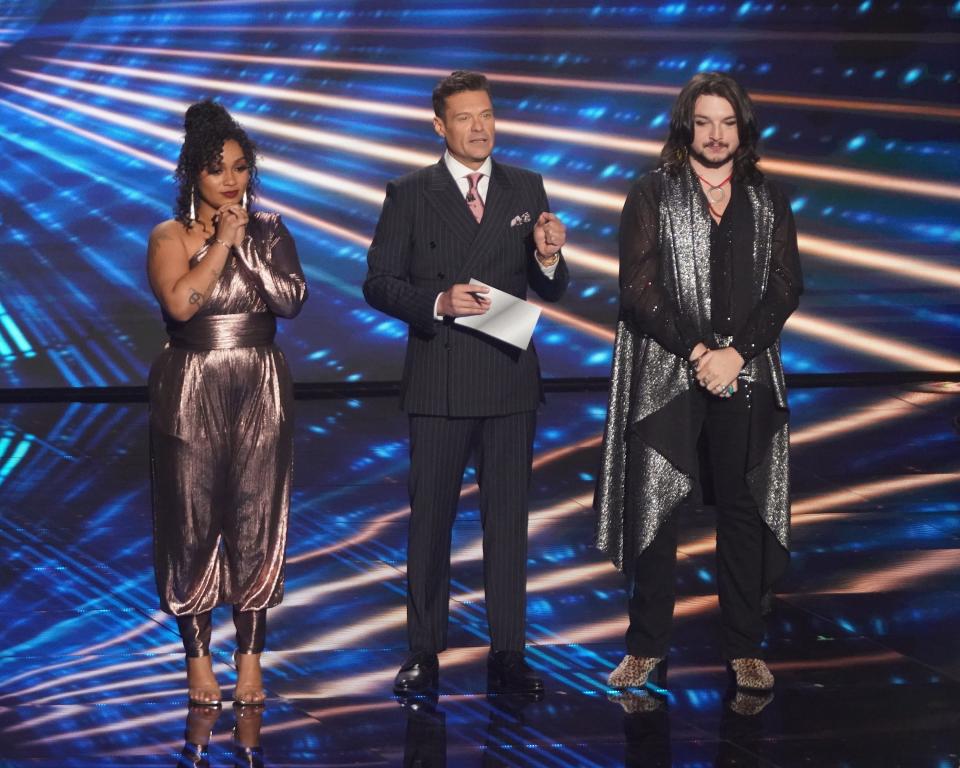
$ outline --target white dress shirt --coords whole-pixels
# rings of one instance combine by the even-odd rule
[[[467,175],[479,172],[483,174],[476,185],[481,202],[485,203],[492,169],[492,159],[488,156],[480,167],[475,170],[468,167],[456,160],[447,149],[443,156],[444,163],[456,182],[459,189],[465,200],[470,188],[470,182]],[[545,276],[552,280],[556,271],[559,261],[545,267],[537,258],[537,264]],[[434,317],[438,320],[442,319],[437,310],[440,294],[435,299],[434,310]]]

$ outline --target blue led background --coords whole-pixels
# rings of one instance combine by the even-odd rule
[[[302,315],[282,328],[282,342],[299,382],[396,380],[406,328],[366,307],[361,295],[366,250],[388,179],[435,160],[442,149],[430,126],[429,92],[439,76],[454,68],[473,68],[491,75],[498,117],[497,158],[542,172],[554,207],[568,224],[572,286],[565,301],[542,319],[536,338],[546,376],[606,376],[616,301],[616,232],[620,205],[632,181],[652,165],[665,136],[667,115],[678,88],[700,69],[721,69],[738,77],[755,96],[764,131],[762,150],[768,172],[789,188],[800,233],[808,290],[784,337],[788,372],[960,370],[958,125],[957,2],[653,2],[637,4],[593,2],[129,2],[0,2],[0,387],[140,385],[164,335],[144,274],[145,239],[153,225],[170,215],[183,109],[194,100],[215,95],[245,124],[264,150],[262,207],[281,211],[297,241],[313,294]]]

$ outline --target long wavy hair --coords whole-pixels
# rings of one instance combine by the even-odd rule
[[[681,91],[671,113],[669,136],[661,152],[658,167],[675,175],[686,165],[694,133],[694,110],[697,99],[702,95],[720,96],[730,103],[736,116],[739,140],[739,146],[733,156],[733,172],[736,179],[753,184],[758,183],[763,177],[756,165],[760,158],[756,150],[759,137],[759,132],[753,105],[747,93],[731,76],[718,72],[703,72],[694,76]]]
[[[223,106],[208,99],[193,104],[186,111],[184,121],[184,139],[174,176],[178,187],[177,196],[173,211],[175,219],[189,228],[193,223],[189,217],[192,197],[198,194],[198,182],[201,171],[215,169],[222,161],[224,142],[233,139],[239,144],[249,165],[250,175],[247,190],[248,208],[256,197],[259,186],[256,145]]]

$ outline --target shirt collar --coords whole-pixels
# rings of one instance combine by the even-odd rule
[[[446,150],[443,157],[445,165],[455,180],[463,178],[470,174],[478,172],[489,178],[492,170],[492,160],[489,155],[479,169],[475,170],[468,167],[458,161]]]

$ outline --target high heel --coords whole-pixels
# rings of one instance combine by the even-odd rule
[[[178,759],[177,768],[210,768],[209,758],[207,745],[202,745],[189,742],[185,742]]]
[[[239,706],[244,707],[264,707],[266,696],[262,681],[262,670],[260,683],[258,687],[250,687],[240,688],[240,657],[245,656],[256,657],[258,671],[260,669],[259,662],[260,654],[242,654],[234,652],[233,657],[235,665],[237,669],[238,679],[234,691],[234,703]]]
[[[234,747],[234,765],[238,768],[264,768],[264,760],[262,747],[242,747],[238,745]]]
[[[202,657],[187,657],[188,699],[190,707],[221,708],[221,691],[214,675],[214,680],[213,687],[196,686],[191,684],[191,676],[190,667],[191,658],[206,658],[210,664],[210,671],[212,676],[212,659],[209,655]],[[197,698],[196,693],[202,694],[205,698]]]
[[[666,657],[642,657],[634,656],[627,654],[608,677],[608,685],[614,688],[640,688],[650,682],[659,687],[665,687],[667,680],[668,662]]]

